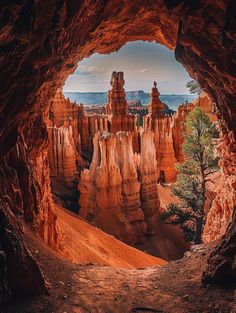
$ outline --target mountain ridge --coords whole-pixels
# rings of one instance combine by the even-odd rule
[[[72,102],[76,101],[78,103],[89,104],[91,105],[106,104],[107,100],[107,92],[64,92],[65,97],[68,97]],[[191,102],[198,96],[189,94],[191,95],[186,94],[180,95],[173,94],[169,95],[161,94],[160,97],[161,101],[168,105],[170,109],[177,110],[178,106],[187,101],[187,102]],[[150,94],[145,92],[142,90],[136,90],[132,91],[126,91],[126,97],[127,101],[140,101],[141,104],[144,105],[148,104],[150,98]]]

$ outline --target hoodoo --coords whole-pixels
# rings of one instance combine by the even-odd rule
[[[108,114],[109,122],[109,131],[115,133],[121,130],[124,131],[136,131],[136,120],[135,115],[128,115],[128,106],[125,93],[124,86],[125,82],[124,80],[124,76],[123,72],[113,72],[111,78],[110,85],[111,83],[112,89],[108,93],[108,102],[106,106],[106,113]]]
[[[134,155],[132,145],[132,134],[125,132],[119,132],[115,135],[110,133],[96,134],[94,138],[94,156],[89,170],[85,169],[81,175],[81,180],[79,184],[80,196],[80,216],[89,220],[107,232],[114,235],[123,241],[132,244],[138,243],[142,241],[145,234],[153,234],[156,230],[156,221],[159,205],[157,192],[155,150],[152,141],[152,133],[149,134],[143,133],[142,138],[143,153],[140,155]]]
[[[156,129],[155,128],[155,120],[160,117],[163,117],[164,115],[164,111],[165,107],[164,105],[159,98],[160,94],[157,88],[157,84],[156,81],[154,81],[150,96],[150,101],[148,105],[148,118],[146,122],[149,124],[150,122],[150,127],[148,124],[147,128],[148,127],[152,130]]]
[[[119,131],[128,131],[133,133],[133,147],[135,152],[139,151],[138,137],[137,126],[137,119],[135,115],[128,113],[128,105],[126,100],[126,96],[124,88],[125,81],[123,72],[113,72],[111,78],[110,82],[112,89],[108,91],[108,101],[106,105],[106,111],[108,118],[108,127],[109,131],[115,134]]]
[[[183,161],[182,152],[183,136],[184,136],[186,117],[187,119],[187,114],[193,106],[184,104],[181,106],[179,106],[177,113],[171,114],[165,113],[165,105],[160,101],[159,96],[160,94],[157,88],[157,84],[155,81],[150,96],[150,102],[148,106],[148,115],[144,117],[144,130],[152,130],[154,133],[154,143],[156,152],[157,166],[157,177],[160,182],[169,183],[174,181],[177,173],[175,168],[177,161]]]
[[[187,1],[183,0],[131,1],[86,0],[82,1],[57,0],[47,1],[1,1],[0,8],[0,229],[0,300],[2,312],[70,312],[74,311],[103,312],[107,311],[122,312],[160,311],[165,312],[235,312],[235,296],[232,286],[236,280],[236,195],[236,138],[236,73],[235,0],[223,0]],[[80,202],[80,211],[88,220],[130,243],[140,243],[149,234],[149,244],[157,236],[162,224],[156,215],[160,210],[158,194],[155,187],[158,181],[172,183],[176,176],[174,163],[183,161],[182,147],[186,116],[191,106],[180,106],[177,113],[171,116],[163,114],[158,92],[154,84],[148,115],[149,122],[145,122],[143,132],[136,127],[136,116],[128,114],[124,88],[124,78],[121,72],[113,72],[107,106],[107,114],[87,114],[84,107],[67,101],[61,92],[65,79],[75,71],[79,62],[95,53],[108,54],[135,40],[160,43],[175,51],[176,58],[209,96],[219,123],[220,135],[219,145],[221,178],[217,184],[216,195],[209,210],[204,231],[205,242],[216,241],[195,246],[180,260],[165,265],[163,261],[145,257],[136,250],[134,258],[142,258],[148,262],[133,262],[131,255],[127,262],[132,269],[118,269],[119,264],[125,264],[129,247],[115,243],[115,247],[122,247],[121,262],[112,262],[114,237],[95,231],[93,226],[78,222],[78,217],[67,211],[60,215],[67,229],[67,238],[58,220],[54,198],[69,208]],[[71,245],[69,238],[75,239],[81,224],[87,233],[80,237],[90,245],[90,251],[100,253],[99,263],[108,258],[104,263],[112,267],[96,266],[96,259],[83,261],[88,265],[72,264],[69,251],[76,247],[73,253],[86,253],[86,248],[81,252],[78,243]],[[162,232],[162,247],[169,248],[168,241],[172,232]],[[145,269],[133,268],[141,265],[164,265]],[[79,183],[80,194],[74,198]],[[110,249],[104,249],[103,239]],[[65,216],[73,228],[67,225]],[[216,282],[214,289],[208,286]],[[161,190],[164,195],[165,186]],[[40,298],[30,298],[36,295]]]

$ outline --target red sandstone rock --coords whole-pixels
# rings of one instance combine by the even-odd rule
[[[160,205],[157,190],[157,174],[156,170],[157,164],[155,147],[153,141],[153,132],[149,131],[144,131],[141,136],[141,151],[139,168],[139,172],[141,184],[141,190],[140,194],[141,198],[141,207],[143,211],[145,216],[145,220],[147,224],[147,234],[150,235],[155,234],[157,226],[158,210]]]
[[[49,151],[50,171],[50,175],[57,178],[69,183],[69,182],[73,180],[76,173],[76,149],[73,137],[73,132],[72,127],[70,124],[69,127],[62,126],[58,128],[56,126],[48,128],[49,136]]]
[[[86,170],[81,173],[81,182],[79,183],[80,195],[80,204],[81,208],[80,212],[80,216],[92,220],[95,225],[97,225],[107,232],[126,242],[132,242],[132,229],[121,208],[122,199],[121,194],[121,185],[122,179],[120,171],[115,159],[116,136],[107,132],[102,135],[98,133],[94,138],[94,156],[89,170]]]
[[[108,93],[108,102],[106,106],[106,112],[108,116],[109,121],[109,125],[108,127],[109,131],[115,134],[119,131],[128,131],[133,132],[133,147],[135,152],[139,152],[138,141],[138,136],[136,122],[137,124],[137,119],[135,115],[128,114],[128,106],[125,93],[124,86],[125,81],[124,80],[124,76],[123,72],[113,72],[110,83],[112,88]]]
[[[197,106],[196,105],[200,106],[205,113],[207,113],[211,120],[213,122],[217,121],[217,117],[214,113],[215,109],[211,100],[207,93],[203,92],[195,101],[192,102],[193,106]]]
[[[224,235],[227,228],[232,219],[232,216],[235,208],[236,198],[236,168],[235,170],[236,154],[232,151],[236,151],[236,144],[233,137],[232,133],[223,135],[217,147],[221,156],[220,165],[222,172],[221,178],[217,185],[216,196],[208,213],[207,218],[206,224],[204,230],[203,238],[205,242],[213,241],[219,239]]]
[[[169,183],[174,181],[176,177],[176,170],[175,168],[177,161],[175,154],[173,138],[173,133],[174,117],[170,116],[167,116],[156,119],[155,123],[154,136],[154,143],[156,151],[157,167],[157,177],[159,177],[160,181]]]
[[[92,162],[89,170],[84,170],[81,174],[81,180],[79,184],[80,196],[79,202],[81,207],[80,211],[80,215],[90,221],[97,225],[107,232],[128,243],[136,243],[141,242],[145,234],[154,234],[157,226],[156,220],[159,206],[157,191],[155,150],[153,142],[153,136],[151,132],[143,134],[142,146],[145,151],[140,156],[134,155],[132,145],[132,134],[125,132],[118,132],[116,136],[110,133],[96,134],[94,138],[94,153]],[[140,182],[138,178],[138,167],[139,165]]]
[[[134,155],[132,144],[133,134],[125,132],[118,132],[116,136],[116,160],[118,165],[120,169],[122,180],[121,188],[122,206],[122,210],[124,213],[126,218],[134,230],[133,241],[136,243],[142,240],[146,232],[147,226],[144,220],[144,214],[141,208],[140,197],[140,182],[138,181],[137,164],[136,158]]]
[[[177,111],[175,115],[174,115],[172,132],[173,134],[173,142],[175,154],[175,156],[178,162],[180,162],[180,163],[184,161],[184,157],[182,149],[182,146],[184,142],[184,135],[186,131],[186,122],[188,113],[195,107],[191,104],[183,104],[179,106]]]
[[[147,129],[154,130],[155,128],[155,123],[156,119],[161,117],[165,114],[163,113],[164,109],[164,105],[159,98],[160,94],[157,88],[157,84],[154,80],[154,85],[151,92],[150,97],[150,101],[148,105],[148,115],[145,120],[146,128]]]
[[[156,82],[154,82],[154,86],[152,89],[150,102],[148,106],[148,115],[144,117],[144,130],[152,130],[154,133],[154,143],[156,152],[157,166],[157,176],[160,181],[165,182],[173,182],[176,176],[176,171],[175,166],[177,162],[175,155],[175,149],[173,140],[174,132],[173,134],[174,121],[174,117],[170,116],[164,116],[163,109],[164,111],[164,104],[160,101],[159,96],[159,92],[156,86]]]
[[[25,188],[25,204],[28,196],[32,205],[33,211],[20,200],[20,185],[17,177],[20,171],[11,167],[6,160],[7,153],[13,148],[18,151],[17,145],[19,134],[25,133],[28,147],[24,165],[30,173],[34,172],[35,162],[31,163],[31,159],[41,153],[40,149],[45,133],[42,121],[42,115],[58,89],[62,86],[67,76],[75,70],[78,61],[96,52],[109,53],[117,50],[129,40],[154,40],[175,50],[176,57],[187,69],[191,76],[199,81],[203,89],[209,93],[216,106],[218,117],[225,120],[225,132],[232,132],[232,140],[224,142],[229,154],[234,154],[236,110],[235,101],[236,78],[234,53],[235,49],[235,1],[208,0],[204,1],[161,1],[122,2],[120,6],[110,1],[87,1],[81,2],[73,1],[61,2],[56,0],[43,4],[39,1],[11,3],[2,2],[0,20],[1,24],[0,39],[1,52],[0,59],[1,71],[0,84],[1,88],[0,99],[0,124],[1,182],[5,182],[1,194],[1,212],[8,221],[2,225],[11,225],[19,241],[18,254],[14,254],[15,246],[5,245],[11,236],[8,231],[1,240],[1,255],[8,253],[12,255],[11,264],[18,264],[18,274],[24,269],[29,270],[30,266],[22,256],[30,253],[22,248],[23,242],[20,238],[22,230],[14,228],[15,220],[11,217],[17,216],[17,212],[24,212],[25,221],[38,214],[37,205],[41,197],[36,197],[39,184],[35,181],[35,188]],[[222,262],[215,257],[227,252],[227,269],[221,268],[221,281],[233,272],[234,249],[229,250],[235,237],[236,215],[227,231],[226,238],[210,259],[215,260],[208,270],[208,281],[214,279],[215,271]],[[36,271],[32,271],[32,278],[25,290],[32,290],[38,279]],[[7,284],[15,296],[20,293],[22,285],[13,286],[8,280]],[[9,273],[11,272],[10,264],[3,261]],[[19,275],[13,275],[12,282]],[[232,175],[229,170],[227,175]],[[24,132],[28,128],[30,132]]]

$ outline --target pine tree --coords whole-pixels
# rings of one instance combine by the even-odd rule
[[[183,231],[186,240],[197,244],[202,242],[202,233],[205,220],[204,207],[206,196],[206,184],[210,179],[210,175],[218,170],[218,157],[214,155],[214,138],[217,138],[218,134],[215,125],[210,120],[207,114],[204,113],[200,107],[196,107],[188,116],[187,121],[187,132],[183,146],[183,152],[186,160],[181,164],[177,165],[178,174],[176,182],[171,187],[173,194],[180,199],[180,204],[171,203],[162,215],[162,219],[167,223],[180,226]]]
[[[202,92],[202,90],[198,82],[194,80],[189,80],[191,81],[187,82],[186,87],[189,89],[190,93],[194,94],[198,94],[196,95],[200,96]]]

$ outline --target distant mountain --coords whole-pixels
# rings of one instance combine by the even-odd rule
[[[90,104],[106,104],[107,100],[107,92],[64,92],[65,97],[68,97],[72,102],[76,101],[77,103]],[[189,102],[193,101],[196,97],[195,95],[176,95],[172,94],[174,95],[161,95],[160,98],[162,102],[168,105],[170,109],[175,110],[177,110],[178,106],[183,103],[187,101]],[[143,105],[148,104],[150,96],[149,93],[144,92],[143,90],[139,90],[135,91],[126,91],[126,99],[129,101],[140,100],[141,104]]]

